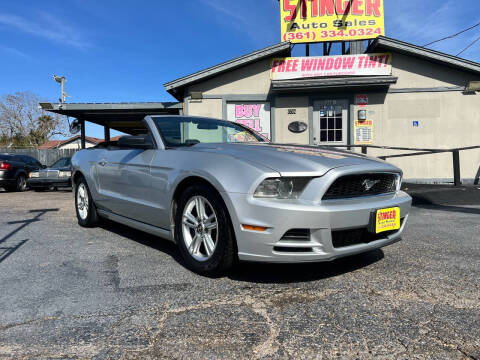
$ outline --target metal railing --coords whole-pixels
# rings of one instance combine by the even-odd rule
[[[480,146],[473,146],[449,149],[426,149],[416,148],[398,147],[386,146],[364,145],[321,145],[327,147],[346,148],[349,150],[353,148],[361,148],[362,154],[367,154],[368,148],[390,150],[411,151],[415,151],[411,153],[381,156],[377,157],[383,160],[391,158],[395,158],[426,155],[445,153],[452,153],[454,186],[459,186],[463,183],[461,181],[460,158],[460,152],[469,150],[480,149]],[[478,185],[480,181],[480,166],[475,177],[474,184]]]

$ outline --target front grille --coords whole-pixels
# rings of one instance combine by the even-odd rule
[[[48,171],[47,172],[47,178],[58,178],[59,172],[60,171],[54,170],[50,170]]]
[[[364,244],[379,240],[384,239],[393,234],[397,233],[400,230],[396,230],[384,232],[378,234],[369,232],[367,227],[362,228],[344,230],[332,231],[332,243],[334,248],[339,248],[351,246],[360,244]],[[403,225],[404,219],[401,219],[401,225]]]
[[[349,175],[338,178],[330,187],[324,195],[323,200],[341,199],[358,197],[376,195],[393,192],[396,190],[396,179],[397,175],[393,174],[374,173],[372,174],[367,174]]]
[[[281,239],[281,241],[309,241],[310,239],[310,230],[308,229],[291,229],[285,233]]]

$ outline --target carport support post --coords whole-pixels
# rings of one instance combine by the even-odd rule
[[[81,148],[84,149],[86,148],[85,133],[85,120],[83,119],[79,119],[80,124],[81,128]]]
[[[456,186],[460,186],[461,184],[460,162],[459,150],[454,150],[452,151],[453,159],[454,181],[454,185]]]
[[[104,128],[104,140],[107,142],[111,141],[110,140],[110,127],[107,125],[105,125]]]

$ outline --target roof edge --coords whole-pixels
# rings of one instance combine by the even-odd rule
[[[342,77],[320,78],[299,79],[285,80],[272,80],[272,89],[278,91],[285,90],[314,89],[320,87],[324,89],[366,86],[389,86],[394,84],[397,82],[398,78],[394,76],[367,76],[363,77]]]
[[[219,74],[228,71],[251,63],[284,51],[291,50],[291,42],[282,42],[250,53],[202,70],[180,78],[165,83],[164,86],[167,91],[171,93],[174,89],[194,83],[199,81]]]
[[[392,50],[425,59],[428,59],[448,66],[478,74],[480,74],[480,63],[479,63],[455,56],[434,50],[409,43],[391,38],[380,36],[374,40],[367,49],[366,52],[370,52],[375,51],[377,47],[385,47]]]
[[[39,107],[43,110],[49,111],[70,110],[131,110],[146,109],[144,110],[153,109],[182,109],[182,104],[178,102],[154,102],[132,103],[58,103],[40,102]]]

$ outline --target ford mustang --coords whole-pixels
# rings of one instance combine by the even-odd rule
[[[72,165],[76,212],[79,225],[86,227],[96,226],[100,218],[107,218],[175,242],[178,246],[187,267],[199,273],[212,275],[224,273],[234,265],[237,260],[285,263],[327,261],[380,248],[398,241],[405,227],[412,199],[401,190],[402,173],[400,169],[383,161],[352,152],[320,147],[275,144],[241,124],[208,118],[173,116],[148,116],[130,132],[115,142],[105,142],[96,147],[77,152],[72,159]]]

